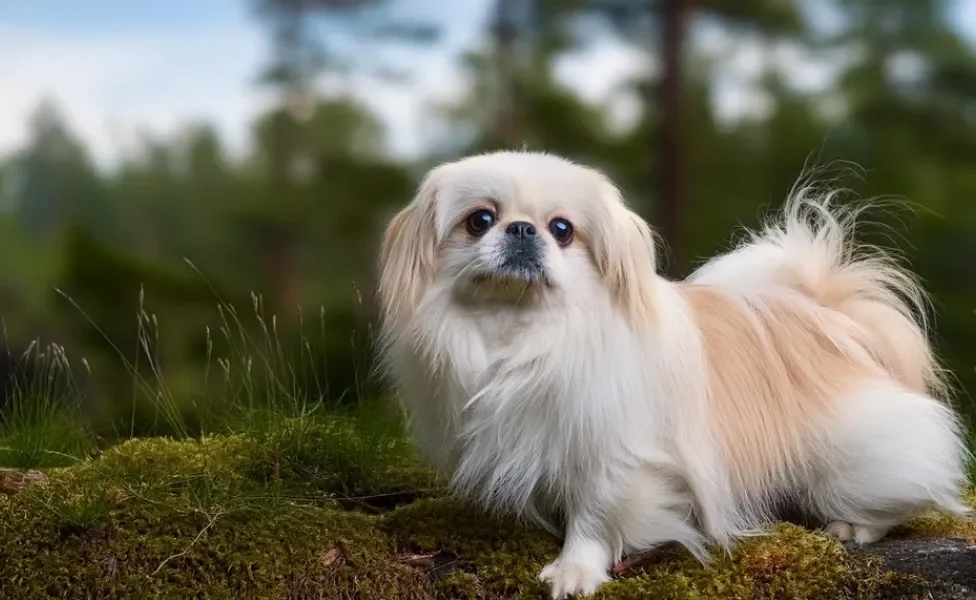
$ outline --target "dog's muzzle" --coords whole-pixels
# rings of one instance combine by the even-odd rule
[[[505,275],[531,280],[538,279],[544,275],[544,251],[543,242],[536,228],[532,224],[522,221],[510,223],[506,229],[505,236],[501,249],[502,259],[499,272]]]

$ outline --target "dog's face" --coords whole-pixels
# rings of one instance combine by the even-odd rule
[[[597,272],[590,253],[588,237],[596,225],[600,196],[610,191],[603,180],[593,172],[552,160],[548,157],[508,155],[492,155],[470,159],[433,174],[439,255],[437,276],[451,280],[455,292],[482,298],[501,299],[522,299],[544,293],[564,293],[573,280],[591,280]]]
[[[380,294],[387,320],[397,321],[411,314],[426,293],[435,288],[462,301],[531,302],[547,295],[586,295],[598,287],[620,299],[628,310],[646,310],[645,281],[654,273],[653,241],[647,226],[624,206],[617,190],[602,174],[548,154],[503,152],[471,157],[435,168],[426,176],[414,201],[394,218],[387,229],[381,259]]]

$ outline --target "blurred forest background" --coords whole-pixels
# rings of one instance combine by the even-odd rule
[[[153,390],[162,385],[194,428],[221,402],[215,385],[238,336],[258,369],[267,356],[290,357],[295,392],[336,402],[379,393],[369,373],[375,259],[380,233],[391,213],[408,201],[423,171],[440,161],[481,150],[523,147],[548,150],[603,168],[625,191],[630,202],[660,231],[670,250],[665,268],[672,277],[687,274],[699,260],[727,247],[737,226],[756,224],[763,211],[780,204],[806,166],[834,166],[828,174],[858,195],[906,198],[912,210],[871,214],[878,242],[898,247],[934,295],[937,345],[959,381],[959,403],[975,415],[970,394],[976,390],[976,50],[951,21],[948,1],[923,0],[491,0],[480,43],[459,56],[467,92],[457,101],[429,108],[435,117],[425,156],[407,161],[391,153],[383,121],[343,88],[342,79],[355,73],[415,86],[411,71],[384,62],[382,49],[438,45],[443,25],[390,19],[392,7],[411,0],[264,0],[245,3],[251,17],[262,26],[270,50],[254,82],[275,95],[274,107],[254,121],[248,155],[233,157],[212,125],[188,122],[179,136],[148,136],[113,168],[99,166],[54,99],[40,102],[31,116],[29,141],[16,151],[0,156],[0,308],[8,352],[0,355],[0,378],[27,366],[19,358],[35,339],[63,344],[84,395],[85,408],[105,435],[120,423],[136,431],[159,425]],[[646,59],[646,69],[625,82],[607,105],[592,102],[554,76],[556,63],[605,39],[626,45]],[[729,57],[702,32],[759,47],[762,60],[747,109],[735,119],[719,118],[715,105]],[[354,56],[335,51],[328,35],[343,27],[378,51]],[[820,90],[804,84],[802,63],[828,64],[830,79]],[[272,330],[270,348],[243,338],[262,327]],[[133,372],[154,385],[133,385]]]

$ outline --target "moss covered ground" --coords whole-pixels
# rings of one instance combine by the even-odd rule
[[[491,518],[447,495],[436,476],[416,464],[401,437],[366,435],[353,422],[337,418],[286,420],[261,433],[178,441],[162,438],[132,439],[70,467],[49,469],[45,480],[17,494],[0,497],[0,599],[13,600],[61,598],[356,599],[456,599],[547,598],[535,574],[558,553],[559,542],[547,534],[510,521]],[[784,523],[771,536],[747,540],[730,556],[719,556],[706,568],[679,550],[666,549],[631,564],[597,596],[606,599],[879,598],[905,578],[889,572],[872,556],[851,551],[815,532]],[[951,535],[976,540],[974,524],[939,517],[925,517],[898,535]]]

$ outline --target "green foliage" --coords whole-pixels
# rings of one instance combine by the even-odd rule
[[[139,304],[146,286],[153,291],[151,298],[164,307],[171,306],[181,309],[213,305],[214,292],[204,283],[188,272],[176,272],[125,255],[101,242],[84,229],[73,227],[66,231],[63,251],[65,258],[58,289],[51,292],[60,299],[59,309],[68,323],[73,338],[89,347],[101,347],[104,352],[112,353],[112,346],[129,349],[137,347],[137,320],[133,318],[119,318],[125,315],[136,315],[136,311],[147,308]],[[83,314],[66,303],[62,297],[66,297],[82,308]]]
[[[78,219],[91,224],[105,214],[103,181],[98,177],[82,143],[72,135],[54,103],[44,99],[30,118],[31,141],[21,153],[13,158],[14,197],[16,213],[24,228],[38,237],[52,239],[64,225]]]
[[[0,306],[2,310],[0,317],[4,322],[6,340],[27,344],[38,333],[36,321],[50,314],[51,305],[49,291],[57,269],[58,248],[26,232],[17,218],[0,210],[0,257],[17,257],[17,260],[0,260]]]

